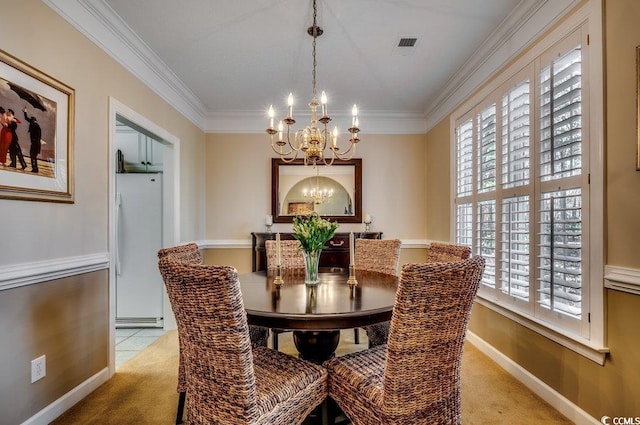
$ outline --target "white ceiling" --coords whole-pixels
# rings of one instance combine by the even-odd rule
[[[137,60],[140,64],[135,73],[149,84],[155,86],[154,77],[145,77],[141,67],[153,67],[168,90],[182,99],[175,102],[177,108],[197,111],[184,113],[195,122],[199,114],[206,120],[212,117],[252,116],[261,118],[259,126],[267,127],[266,110],[272,103],[279,117],[283,115],[288,92],[293,92],[296,104],[293,113],[308,114],[307,104],[311,98],[312,38],[305,32],[312,23],[312,0],[306,0],[74,0],[45,0],[48,4],[120,61],[135,69]],[[366,133],[368,125],[381,116],[423,120],[482,63],[481,55],[496,47],[487,43],[501,43],[530,17],[547,0],[318,0],[318,24],[325,32],[317,41],[317,92],[325,90],[329,99],[329,111],[338,122],[347,118],[354,103],[358,103],[361,130]],[[401,37],[418,38],[415,48],[404,51],[397,46]],[[130,60],[113,46],[119,43],[136,52]],[[97,16],[106,30],[97,31],[92,20]]]

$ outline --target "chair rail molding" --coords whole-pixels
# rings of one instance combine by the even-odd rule
[[[604,285],[606,288],[625,292],[637,295],[640,295],[640,270],[638,269],[627,268],[607,265],[605,266],[604,281]]]
[[[194,241],[200,249],[239,249],[252,248],[252,244],[250,239],[242,239],[238,240],[206,240]],[[406,239],[402,241],[401,248],[406,249],[427,248],[431,241],[419,239]]]
[[[0,291],[72,276],[105,269],[108,269],[110,258],[108,253],[97,253],[88,255],[53,259],[5,266],[0,266]]]

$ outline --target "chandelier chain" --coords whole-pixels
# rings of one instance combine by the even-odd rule
[[[316,68],[317,64],[316,55],[316,51],[317,25],[316,21],[317,15],[317,7],[316,0],[313,0],[313,27],[312,33],[313,31],[312,55],[313,59],[312,76],[312,94],[314,99],[316,96]]]

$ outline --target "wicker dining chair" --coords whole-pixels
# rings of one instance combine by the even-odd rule
[[[176,319],[183,334],[187,392],[185,424],[261,424],[278,425],[300,424],[312,410],[323,402],[327,394],[327,373],[322,367],[268,348],[251,344],[247,319],[236,269],[228,266],[191,264],[163,257],[158,264],[166,286],[170,301],[176,312]]]
[[[198,246],[194,243],[189,243],[159,250],[157,255],[160,260],[167,258],[173,261],[178,261],[190,264],[203,264],[203,259]],[[183,333],[178,325],[179,353],[178,378],[177,390],[179,397],[176,418],[176,424],[182,423],[183,413],[186,395],[186,376],[183,355],[184,348],[181,336]],[[249,327],[251,344],[266,346],[268,337],[268,328],[261,327],[253,325]]]
[[[355,270],[372,271],[397,276],[401,244],[400,239],[359,239],[355,240],[354,254]],[[377,336],[380,332],[384,332],[384,329],[377,329],[386,327],[388,330],[388,322],[368,326],[364,328],[370,341]],[[354,330],[354,343],[359,344],[359,331],[356,327]],[[372,346],[370,342],[369,346]]]
[[[304,270],[305,266],[305,262],[304,257],[300,249],[300,241],[293,239],[295,240],[280,240],[280,246],[281,252],[280,265],[282,271],[296,269]],[[272,240],[267,240],[265,243],[265,247],[267,263],[267,270],[275,270],[277,267],[277,254],[276,241]],[[287,332],[285,329],[278,329],[272,328],[271,330],[272,348],[278,350],[278,337],[280,333]]]
[[[387,344],[332,359],[324,363],[329,373],[329,394],[351,421],[353,425],[430,424],[461,424],[460,391],[460,371],[463,345],[471,308],[484,268],[485,260],[477,256],[470,259],[457,262],[444,262],[403,265],[392,316],[389,337]]]
[[[427,254],[427,262],[445,262],[456,261],[469,258],[471,254],[471,250],[469,246],[451,244],[436,242],[431,242]]]
[[[295,269],[304,269],[305,265],[304,257],[300,249],[300,242],[297,240],[280,240],[281,258],[280,264],[282,270]],[[267,262],[267,270],[275,270],[277,266],[277,256],[276,241],[272,240],[267,240],[265,243],[265,247]]]
[[[458,261],[469,258],[472,250],[467,246],[458,245],[436,242],[432,242],[429,247],[426,262],[445,262]],[[382,323],[375,324],[366,328],[367,335],[369,339],[369,348],[386,343],[389,331],[389,322],[384,322]]]

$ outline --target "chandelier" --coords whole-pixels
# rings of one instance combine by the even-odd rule
[[[333,196],[333,189],[325,189],[327,188],[321,189],[317,187],[310,190],[303,189],[303,197],[311,199],[315,205],[321,204]]]
[[[305,165],[310,164],[314,166],[322,164],[327,165],[332,165],[335,159],[346,160],[351,159],[356,149],[356,145],[359,141],[358,134],[358,111],[355,103],[352,109],[352,118],[351,125],[348,129],[349,135],[349,147],[342,153],[338,145],[338,130],[335,126],[332,132],[328,130],[327,125],[333,119],[328,115],[327,96],[323,90],[318,103],[316,88],[316,39],[324,33],[323,29],[318,26],[316,21],[317,15],[317,7],[316,0],[313,0],[313,25],[307,29],[307,33],[313,37],[312,50],[313,65],[312,72],[312,97],[309,105],[311,112],[311,120],[308,126],[294,131],[292,127],[296,122],[293,115],[293,93],[288,94],[288,115],[280,121],[277,130],[274,126],[275,111],[272,104],[269,108],[269,127],[265,130],[270,136],[271,146],[284,162],[293,162],[301,153]],[[318,111],[322,115],[318,119]],[[326,153],[327,147],[331,151]],[[321,106],[320,112],[317,107]]]
[[[334,189],[329,189],[325,188],[321,189],[319,183],[319,167],[316,167],[317,174],[316,175],[316,187],[309,190],[305,187],[302,191],[302,196],[309,199],[316,205],[321,204],[333,196],[334,192]]]

